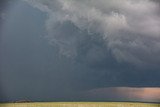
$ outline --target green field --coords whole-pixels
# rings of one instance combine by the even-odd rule
[[[135,103],[121,102],[123,103],[119,102],[58,102],[40,103],[34,102],[36,103],[2,103],[1,102],[0,107],[160,107],[160,104],[142,103]]]

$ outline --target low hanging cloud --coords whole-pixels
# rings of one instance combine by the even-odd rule
[[[110,51],[111,53],[118,62],[125,62],[130,63],[134,65],[140,66],[144,66],[148,65],[157,66],[160,61],[160,15],[159,13],[160,9],[159,5],[156,1],[148,0],[109,0],[111,1],[105,0],[24,0],[31,4],[35,7],[48,14],[48,18],[46,21],[46,29],[48,32],[48,36],[50,41],[52,45],[59,47],[59,52],[64,55],[71,57],[77,56],[79,51],[79,47],[86,38],[84,32],[87,32],[87,36],[89,36],[91,40],[95,37],[92,35],[96,35],[101,39],[101,43],[105,44],[105,50]],[[69,27],[74,27],[71,32]],[[99,53],[96,57],[97,59],[102,56],[98,57]],[[93,50],[92,48],[87,50]]]

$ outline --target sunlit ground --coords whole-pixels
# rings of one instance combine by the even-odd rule
[[[55,102],[53,103],[8,103],[0,104],[0,107],[160,107],[160,104],[143,103],[128,103],[122,102],[124,103],[118,102]]]

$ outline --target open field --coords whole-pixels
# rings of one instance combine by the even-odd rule
[[[0,107],[160,107],[160,104],[156,104],[142,103],[135,103],[121,102],[123,103],[119,102],[50,102],[46,103],[48,102],[44,103],[46,102],[39,103],[35,102],[36,103],[2,103],[1,102]]]

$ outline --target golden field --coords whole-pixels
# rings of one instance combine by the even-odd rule
[[[34,103],[2,103],[1,102],[0,107],[160,107],[160,104],[143,103],[136,103],[120,102],[36,102]]]

